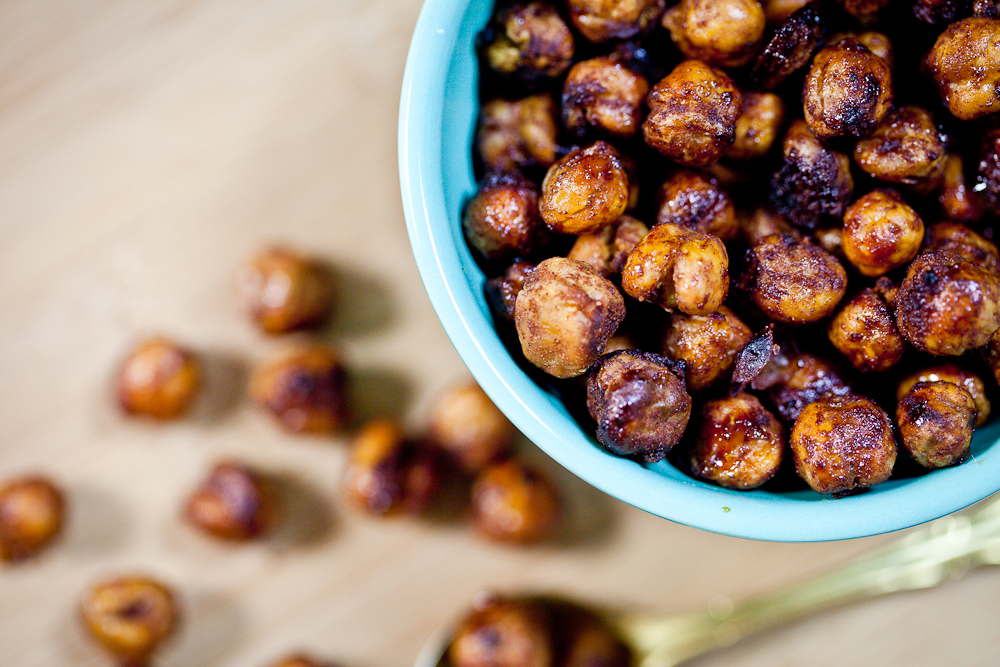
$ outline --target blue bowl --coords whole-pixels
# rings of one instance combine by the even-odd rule
[[[954,512],[982,499],[1000,489],[1000,422],[995,421],[974,435],[971,458],[963,464],[917,477],[887,481],[865,493],[836,500],[811,491],[779,492],[726,490],[687,476],[667,463],[643,464],[606,453],[591,434],[584,431],[559,399],[532,381],[511,356],[495,330],[483,292],[484,277],[465,244],[460,225],[463,204],[477,190],[470,153],[478,110],[475,36],[488,22],[493,0],[427,0],[420,13],[408,53],[401,96],[398,144],[401,191],[406,223],[418,269],[437,315],[459,354],[483,389],[524,435],[572,473],[618,499],[671,521],[726,535],[763,540],[797,542],[849,539],[902,529]]]

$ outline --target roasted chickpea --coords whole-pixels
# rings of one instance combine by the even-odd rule
[[[706,388],[722,378],[732,368],[737,352],[753,337],[753,332],[727,307],[721,306],[717,312],[704,315],[671,314],[663,340],[662,352],[673,360],[685,362],[687,387],[692,391],[698,391]]]
[[[617,221],[592,234],[584,234],[579,236],[567,255],[568,258],[582,261],[591,265],[602,275],[609,278],[620,274],[624,267],[628,257],[635,247],[648,232],[648,227],[640,221],[628,215],[623,215]]]
[[[665,0],[566,0],[572,23],[588,41],[599,43],[613,39],[627,39],[645,32],[660,17],[665,5]]]
[[[946,362],[929,367],[913,373],[903,378],[898,385],[896,395],[897,401],[901,399],[914,385],[920,382],[950,382],[961,387],[967,391],[973,399],[977,412],[975,426],[980,426],[989,418],[991,411],[991,405],[987,396],[984,383],[976,374],[954,363]]]
[[[783,83],[788,77],[807,64],[821,44],[824,32],[819,11],[815,3],[802,2],[787,15],[780,19],[781,24],[758,56],[751,73],[752,81],[765,90],[773,90]],[[766,13],[771,14],[770,6]]]
[[[765,25],[765,16],[763,8],[757,0],[681,0],[663,14],[662,23],[669,32],[674,43],[685,56],[721,67],[734,67],[747,64],[754,56],[761,42]]]
[[[765,0],[762,4],[765,12],[766,21],[770,25],[780,24],[787,20],[792,14],[810,4],[810,0]]]
[[[824,398],[809,404],[802,411],[791,430],[790,443],[797,472],[814,491],[837,497],[860,491],[886,481],[891,475],[897,454],[892,425],[887,414],[871,400],[857,395]]]
[[[62,529],[65,502],[59,490],[53,483],[41,476],[27,476],[8,481],[0,486],[0,561],[14,563],[30,559],[52,544]]]
[[[731,198],[718,184],[716,180],[692,170],[683,169],[678,171],[661,186],[659,193],[660,206],[657,215],[657,224],[670,223],[715,235],[724,241],[732,240],[738,234],[738,223],[734,206]]]
[[[556,649],[553,642],[553,632],[549,611],[541,601],[492,595],[480,597],[476,602],[474,609],[462,619],[448,648],[448,662],[455,667],[554,667]]]
[[[705,166],[716,161],[735,140],[736,122],[742,111],[742,95],[733,82],[725,73],[697,60],[688,60],[677,65],[674,70],[654,86],[647,99],[650,112],[642,126],[645,142],[670,159],[687,166]]]
[[[471,471],[478,470],[491,461],[509,453],[516,431],[514,427],[475,381],[469,380],[454,385],[441,394],[431,407],[427,431],[430,439],[448,453],[465,469]]]
[[[196,527],[213,536],[234,541],[246,541],[259,537],[274,525],[278,512],[276,496],[270,482],[264,476],[247,466],[234,461],[227,461],[215,465],[206,478],[187,500],[183,513],[185,519]]]
[[[924,238],[923,251],[935,251],[946,250],[956,253],[971,263],[996,274],[1000,275],[1000,252],[995,244],[963,224],[956,222],[947,221],[933,224],[927,230]]]
[[[332,287],[330,278],[319,262],[287,247],[274,246],[266,249],[252,258],[248,264],[238,272],[237,281],[245,307],[253,322],[263,331],[270,334],[278,334],[319,324],[328,314],[332,304]]]
[[[838,367],[826,360],[811,354],[802,353],[791,357],[784,366],[773,372],[772,384],[768,387],[768,396],[781,418],[790,423],[796,420],[807,405],[823,398],[844,396],[852,393],[853,389],[845,375]]]
[[[842,240],[843,253],[848,261],[864,276],[877,277],[907,263],[917,255],[924,237],[924,224],[917,212],[903,201],[896,191],[885,189],[877,189],[859,198],[845,212]]]
[[[597,438],[601,445],[614,454],[622,456],[636,456],[650,462],[662,460],[681,439],[691,414],[692,402],[683,378],[666,357],[636,350],[622,350],[603,355],[591,368],[587,377],[587,410],[597,424]]]
[[[907,349],[906,341],[899,332],[893,315],[888,305],[875,289],[866,288],[847,302],[835,313],[828,326],[828,336],[834,347],[846,357],[857,370],[864,372],[880,372],[890,369],[898,363]]]
[[[953,115],[962,120],[972,120],[1000,111],[1000,36],[1000,19],[973,17],[952,23],[941,33],[927,57],[927,65],[938,86],[940,94]]]
[[[554,78],[566,72],[573,59],[575,48],[573,35],[555,7],[545,2],[515,3],[501,9],[483,35],[485,59],[491,69],[502,75],[527,83]]]
[[[548,167],[556,161],[559,149],[557,140],[559,111],[553,96],[546,94],[538,94],[515,100],[495,99],[484,104],[480,113],[476,142],[479,155],[487,171],[503,171],[508,172],[537,166]]]
[[[834,256],[808,241],[799,241],[788,235],[774,235],[766,238],[748,251],[748,271],[746,277],[746,285],[753,301],[767,316],[776,321],[798,324],[818,321],[831,313],[845,294],[847,283],[846,271]]]
[[[82,617],[87,630],[95,640],[125,667],[140,667],[146,665],[152,655],[176,629],[178,619],[174,596],[168,587],[156,580],[146,576],[136,575],[113,579],[99,584],[89,590],[82,601]]]
[[[760,92],[743,92],[743,111],[737,119],[735,129],[735,141],[725,152],[725,156],[737,160],[746,160],[764,157],[769,153],[779,135],[785,116],[784,103],[780,97],[772,93]]]
[[[906,339],[917,349],[936,355],[958,355],[986,344],[992,335],[1000,326],[1000,277],[968,261],[956,253],[944,250],[919,255],[911,264],[896,296],[897,325]]]
[[[540,252],[550,240],[550,234],[539,213],[539,193],[536,185],[517,173],[493,173],[485,177],[476,193],[468,203],[462,220],[463,230],[468,244],[486,260],[501,265],[507,264],[516,258],[526,259]]]
[[[550,230],[572,234],[592,233],[615,221],[624,213],[629,200],[629,179],[619,155],[611,145],[600,140],[590,146],[572,151],[557,162],[548,170],[543,181],[539,209],[542,218]]]
[[[622,288],[629,295],[639,300],[657,304],[669,310],[678,310],[690,315],[714,313],[724,301],[729,289],[728,256],[725,246],[718,237],[669,223],[655,225],[630,254],[622,273]]]
[[[742,393],[738,395],[708,402],[702,409],[690,455],[691,471],[697,477],[708,480],[727,488],[747,490],[759,487],[773,477],[781,465],[785,443],[784,430],[775,416],[765,409],[757,398],[749,394]]]
[[[346,372],[339,356],[332,350],[319,345],[303,345],[258,368],[251,378],[250,394],[259,406],[272,414],[285,429],[293,433],[330,433],[344,426],[347,415]]]
[[[938,196],[938,200],[945,218],[962,223],[971,224],[981,221],[985,213],[985,203],[979,193],[974,190],[967,179],[962,157],[957,154],[949,154],[944,161],[941,189]]]
[[[586,263],[566,258],[552,257],[541,262],[527,278],[515,304],[515,323],[525,359],[557,378],[575,377],[584,373],[603,351],[608,340],[618,327],[625,315],[624,299],[615,286]]]
[[[525,279],[537,267],[534,263],[522,261],[515,261],[501,275],[487,280],[484,284],[484,292],[494,317],[499,322],[514,324],[516,298],[523,287]]]
[[[471,491],[473,524],[480,534],[493,541],[520,544],[536,543],[552,536],[559,525],[563,514],[562,503],[556,488],[549,479],[533,467],[512,459],[489,464],[480,470],[473,482]]]
[[[799,233],[785,218],[769,208],[759,207],[748,215],[737,216],[740,227],[740,237],[748,248],[755,246],[768,236],[775,235],[789,235],[797,239],[802,238]]]
[[[965,389],[950,382],[939,381],[935,382],[919,382],[913,385],[899,401],[896,411],[896,418],[903,446],[918,463],[927,468],[939,468],[962,463],[968,456],[977,413],[974,401]]]
[[[803,98],[805,118],[813,132],[822,140],[848,135],[860,138],[868,136],[884,121],[892,105],[893,93],[891,72],[888,64],[855,39],[848,38],[823,49],[814,57],[812,65],[806,77]]]
[[[201,363],[192,351],[166,338],[157,337],[144,340],[130,352],[122,365],[117,378],[117,393],[119,405],[125,413],[163,420],[174,420],[186,413],[201,388],[202,382]]]
[[[872,176],[881,180],[911,186],[932,186],[939,180],[944,168],[945,146],[941,134],[928,111],[918,106],[905,106],[892,110],[872,135],[857,142],[854,151],[854,159],[858,166]]]
[[[637,134],[644,117],[644,103],[649,90],[649,84],[645,77],[629,68],[614,56],[599,56],[575,64],[570,70],[563,85],[562,102],[562,114],[564,125],[572,132],[582,136],[589,128],[614,137],[628,138]]]

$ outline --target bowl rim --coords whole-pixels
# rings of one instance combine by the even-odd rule
[[[775,542],[812,542],[859,538],[904,529],[957,511],[989,496],[1000,488],[1000,446],[988,446],[1000,437],[1000,423],[977,431],[970,459],[959,466],[937,470],[920,478],[920,484],[908,484],[908,480],[890,480],[862,494],[835,499],[811,492],[731,491],[687,476],[666,463],[645,465],[606,453],[592,438],[581,448],[579,428],[554,397],[532,382],[506,351],[481,301],[472,295],[469,271],[477,271],[465,245],[454,243],[455,230],[441,227],[441,220],[450,220],[446,191],[456,186],[445,176],[443,155],[462,151],[471,174],[470,145],[456,146],[446,126],[454,120],[445,117],[448,78],[453,68],[475,67],[475,58],[456,57],[455,44],[471,10],[481,15],[492,3],[488,0],[425,0],[418,17],[405,66],[400,101],[398,133],[399,178],[405,220],[416,265],[429,298],[456,351],[487,395],[524,435],[563,467],[598,489],[629,504],[670,521],[724,535]]]

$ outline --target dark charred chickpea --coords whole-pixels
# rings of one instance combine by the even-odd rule
[[[913,4],[913,14],[918,20],[928,24],[945,26],[954,22],[966,14],[969,7],[969,0],[915,0]]]
[[[248,541],[260,536],[273,526],[277,518],[278,508],[275,493],[268,479],[248,466],[227,460],[214,466],[207,477],[190,496],[184,505],[183,516],[188,522],[210,535],[231,541]]]
[[[915,372],[903,378],[898,385],[896,395],[897,401],[901,399],[914,385],[920,382],[950,382],[959,386],[966,390],[974,400],[977,413],[975,426],[980,426],[989,418],[991,411],[991,405],[986,393],[985,385],[978,375],[955,363],[945,362]]]
[[[962,157],[957,154],[949,154],[945,159],[943,169],[942,183],[938,198],[944,218],[967,224],[975,224],[982,220],[985,213],[985,203],[967,179],[965,168]]]
[[[536,185],[517,173],[495,173],[486,176],[467,206],[462,221],[465,237],[470,246],[489,262],[501,265],[507,264],[516,258],[526,259],[540,252],[550,240],[550,234],[540,215],[539,208],[539,192]]]
[[[778,87],[791,75],[807,65],[821,44],[824,34],[820,13],[815,3],[803,3],[789,15],[781,20],[781,24],[759,54],[751,72],[751,79],[754,84],[765,90],[772,90]]]
[[[734,67],[747,64],[755,55],[762,39],[765,26],[765,16],[763,8],[757,0],[682,0],[665,12],[661,22],[669,32],[674,43],[685,56],[721,67]]]
[[[525,279],[536,267],[534,263],[522,261],[516,261],[507,268],[504,273],[488,280],[484,284],[484,292],[494,317],[499,322],[513,324],[515,315],[515,305],[517,296],[523,287]]]
[[[480,470],[473,482],[471,492],[472,517],[475,528],[480,534],[493,541],[518,544],[536,543],[551,537],[559,526],[563,513],[561,500],[556,488],[549,479],[533,467],[513,459],[509,459],[489,464]]]
[[[340,429],[347,419],[346,371],[338,355],[332,350],[323,346],[310,344],[297,347],[257,369],[251,377],[250,393],[255,403],[274,416],[282,427],[291,433],[329,433]]]
[[[646,100],[651,111],[643,124],[643,134],[646,143],[674,161],[687,166],[706,166],[718,160],[726,149],[735,142],[736,122],[743,108],[742,95],[728,75],[697,60],[688,60],[677,65],[674,70],[654,86]]]
[[[586,262],[592,266],[602,275],[609,278],[620,274],[625,265],[628,256],[649,230],[644,223],[628,215],[623,215],[617,221],[595,233],[580,235],[568,253],[566,257]]]
[[[252,321],[263,331],[270,334],[277,334],[313,326],[323,321],[328,314],[332,304],[332,286],[330,278],[318,261],[287,247],[271,247],[256,255],[237,275],[237,283],[246,309]]]
[[[147,664],[151,656],[175,631],[178,621],[178,617],[174,595],[167,586],[148,576],[135,575],[113,579],[94,586],[84,596],[81,607],[84,624],[93,639],[112,655],[122,667],[141,667]]]
[[[698,391],[706,388],[724,377],[734,364],[737,351],[752,339],[753,333],[728,307],[721,306],[717,312],[706,315],[694,315],[672,314],[669,318],[662,344],[662,353],[674,360],[686,362],[685,375],[689,391]]]
[[[951,24],[941,33],[927,57],[927,65],[938,86],[939,92],[952,114],[960,120],[974,120],[1000,110],[1000,20],[988,18],[968,18]]]
[[[599,43],[614,39],[625,39],[639,35],[649,29],[661,15],[665,5],[665,0],[567,0],[567,5],[573,25],[591,42]]]
[[[663,223],[653,227],[630,254],[622,274],[622,287],[625,292],[638,300],[657,304],[668,310],[676,310],[691,315],[700,315],[715,312],[724,301],[729,291],[728,254],[722,241],[716,236],[668,223]]]
[[[739,227],[734,206],[732,200],[726,191],[720,187],[716,180],[693,170],[682,169],[678,171],[661,186],[659,193],[660,204],[657,215],[657,224],[669,223],[715,235],[724,241],[732,240],[737,235]]]
[[[708,480],[727,488],[746,490],[757,488],[772,478],[781,466],[785,444],[784,430],[775,416],[765,409],[757,398],[749,394],[742,393],[738,395],[708,402],[702,409],[690,455],[691,471],[697,477]]]
[[[1000,8],[994,0],[972,0],[972,14],[974,17],[987,18],[996,18],[1000,17]]]
[[[565,128],[581,136],[590,129],[615,137],[627,138],[638,134],[645,112],[645,100],[649,90],[649,84],[645,77],[629,68],[613,56],[601,56],[576,63],[570,70],[563,85],[562,102],[562,115]]]
[[[624,299],[615,286],[586,263],[566,258],[552,257],[541,262],[527,278],[515,304],[515,322],[523,354],[526,359],[544,371],[558,378],[574,377],[583,374],[603,351],[609,338],[614,334],[625,315]]]
[[[843,396],[852,393],[852,388],[845,375],[835,364],[811,354],[799,354],[788,360],[788,364],[774,373],[774,384],[768,387],[768,396],[782,419],[789,423],[794,422],[806,406],[813,402],[824,398]]]
[[[877,277],[906,264],[918,254],[924,237],[924,224],[917,212],[903,201],[896,191],[878,188],[859,198],[845,212],[842,240],[844,257],[864,276]]]
[[[62,529],[65,504],[61,492],[52,482],[40,476],[26,476],[6,481],[0,485],[0,562],[16,563],[33,558],[54,542]]]
[[[517,100],[495,99],[483,105],[480,114],[476,143],[479,155],[487,171],[511,171],[538,166],[547,168],[556,161],[559,149],[557,140],[559,111],[553,96],[546,94],[527,96]]]
[[[539,212],[546,225],[553,231],[574,234],[591,233],[615,221],[625,212],[629,199],[629,179],[619,155],[611,145],[600,140],[589,147],[573,150],[553,165],[546,174],[542,184]]]
[[[866,288],[847,302],[834,314],[827,328],[828,336],[834,347],[847,358],[856,369],[863,372],[880,372],[888,370],[897,364],[907,349],[907,343],[898,330],[893,314],[887,304],[873,288]]]
[[[485,57],[489,67],[500,74],[528,83],[557,77],[566,72],[572,61],[575,49],[573,34],[553,5],[545,2],[515,3],[499,11],[494,22],[486,32]]]
[[[545,606],[540,602],[494,595],[476,600],[475,608],[462,619],[448,648],[448,662],[455,667],[553,667],[555,648],[553,644],[550,616]]]
[[[681,439],[691,414],[692,401],[682,376],[676,371],[669,359],[652,353],[635,350],[622,350],[603,355],[591,368],[587,377],[587,410],[597,424],[597,439],[608,451],[621,456],[635,456],[650,462],[662,460]]]
[[[946,147],[940,133],[929,112],[918,106],[904,106],[891,111],[884,121],[871,136],[857,142],[854,151],[854,160],[859,167],[872,176],[884,181],[912,186],[934,186],[943,172]]]
[[[1000,252],[994,243],[963,224],[946,220],[929,226],[924,238],[923,251],[930,251],[948,250],[958,254],[971,263],[996,274],[1000,275]]]
[[[785,113],[784,103],[781,97],[772,93],[756,92],[743,92],[743,111],[736,121],[734,144],[725,151],[725,156],[737,160],[749,160],[763,157],[768,154],[779,136],[784,123]]]
[[[922,466],[934,469],[962,463],[968,456],[977,413],[974,401],[965,389],[950,382],[938,381],[934,382],[919,382],[913,385],[899,401],[896,411],[896,418],[903,447]]]
[[[822,140],[848,135],[860,138],[869,135],[883,122],[891,107],[893,96],[892,77],[888,64],[855,39],[847,38],[820,51],[815,57],[806,78],[802,96],[805,118],[813,132]]]
[[[781,215],[766,207],[758,207],[751,214],[737,215],[740,227],[740,237],[747,247],[755,246],[768,236],[775,235],[789,235],[797,239],[801,238],[799,232]]]
[[[430,409],[427,431],[429,439],[450,455],[466,470],[475,471],[491,461],[509,453],[516,432],[513,426],[476,382],[470,380],[461,382],[448,388],[434,402]]]
[[[125,413],[167,421],[178,418],[187,412],[202,386],[202,373],[201,364],[194,352],[166,338],[157,337],[145,340],[130,352],[122,365],[117,378],[117,395],[119,404]]]
[[[864,490],[887,480],[890,476],[896,461],[897,449],[889,416],[870,399],[855,394],[821,399],[806,406],[795,422],[790,435],[790,445],[798,474],[814,491],[837,497]]]

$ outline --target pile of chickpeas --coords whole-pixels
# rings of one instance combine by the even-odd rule
[[[969,457],[973,429],[987,420],[1000,369],[1000,255],[993,240],[1000,207],[1000,21],[994,0],[679,0],[501,0],[478,40],[481,108],[473,152],[481,183],[463,213],[463,235],[488,278],[484,289],[499,331],[538,382],[560,393],[606,451],[648,462],[666,459],[692,476],[732,489],[808,487],[834,497],[858,493],[890,478],[961,463]]]

